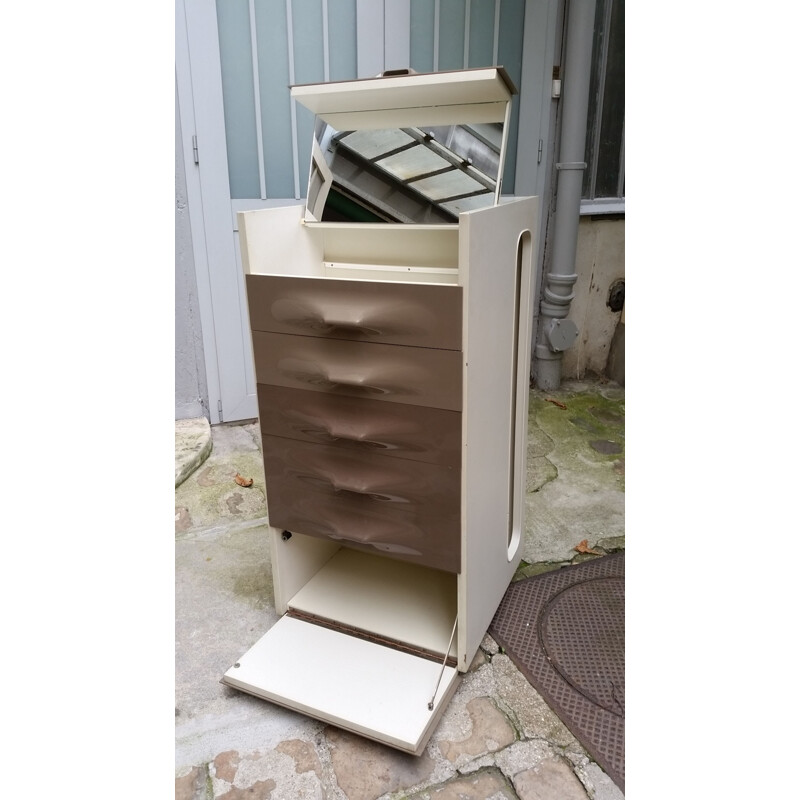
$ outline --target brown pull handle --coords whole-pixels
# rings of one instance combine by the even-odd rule
[[[402,476],[392,476],[385,473],[377,474],[357,469],[349,469],[346,464],[340,465],[327,465],[311,466],[311,471],[308,475],[313,481],[326,485],[335,493],[344,492],[370,500],[406,504],[410,502],[409,498],[397,492],[403,492],[397,482],[402,480]]]
[[[325,334],[334,335],[338,332],[344,334],[377,337],[383,333],[377,328],[367,326],[359,322],[337,319],[323,315],[313,315],[300,320],[286,320],[287,324],[292,324],[300,328],[312,331],[316,334]]]
[[[370,482],[362,480],[355,476],[343,475],[322,474],[314,476],[314,481],[323,484],[327,484],[334,493],[344,492],[350,495],[354,495],[365,500],[384,502],[399,503],[405,505],[409,503],[409,499],[399,494],[388,493],[383,487],[374,486]]]
[[[392,443],[379,441],[371,437],[368,433],[354,429],[350,426],[338,426],[333,423],[317,422],[319,423],[303,427],[303,432],[319,441],[330,442],[346,442],[360,445],[366,448],[389,449],[393,447]]]
[[[294,358],[283,358],[278,362],[277,369],[283,375],[289,378],[313,385],[322,386],[329,389],[342,388],[352,391],[354,389],[365,394],[373,395],[390,393],[391,389],[368,383],[368,377],[362,374],[342,371],[338,372],[317,362]]]
[[[369,496],[374,493],[367,482],[353,478],[352,476],[327,476],[330,481],[332,486],[335,491],[345,491],[360,495]]]
[[[363,310],[355,309],[334,311],[321,309],[312,305],[308,305],[287,299],[282,299],[273,303],[271,310],[273,317],[278,321],[291,326],[321,334],[335,335],[337,331],[351,336],[356,335],[376,337],[382,335],[382,330],[363,323]]]
[[[332,386],[336,386],[351,389],[356,389],[363,392],[371,394],[387,394],[390,390],[367,383],[367,378],[363,376],[353,375],[336,375],[328,373],[326,378]]]
[[[371,546],[383,552],[406,555],[422,556],[422,549],[411,545],[419,545],[423,537],[419,529],[408,524],[399,525],[396,521],[384,519],[380,520],[370,519],[366,524],[361,521],[347,520],[347,524],[341,524],[336,520],[328,520],[328,524],[332,531],[327,534],[333,539],[349,541],[354,543]]]
[[[381,336],[382,331],[376,328],[367,326],[362,323],[322,316],[320,322],[321,326],[330,333],[338,332],[375,337]]]

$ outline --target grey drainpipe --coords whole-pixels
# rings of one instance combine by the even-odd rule
[[[578,335],[577,325],[566,318],[574,295],[572,290],[577,278],[575,266],[583,175],[586,165],[584,161],[595,9],[595,0],[568,0],[567,37],[565,59],[562,75],[562,115],[556,195],[556,205],[550,270],[545,277],[540,308],[540,320],[533,369],[535,383],[538,388],[548,391],[559,388],[561,380],[561,363],[564,351],[573,345]]]

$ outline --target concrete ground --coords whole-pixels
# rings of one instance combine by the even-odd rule
[[[412,757],[219,684],[224,671],[276,622],[267,539],[267,513],[257,423],[209,427],[205,420],[176,422],[176,487],[175,491],[176,621],[176,800],[209,800],[213,798],[263,800],[401,800],[513,800],[620,800],[622,794],[488,635],[443,716],[422,757]],[[531,391],[529,421],[527,522],[523,561],[515,579],[596,556],[578,554],[574,548],[583,540],[601,553],[624,549],[624,389],[611,382],[566,382],[558,392]],[[238,486],[235,475],[254,480],[251,487]]]

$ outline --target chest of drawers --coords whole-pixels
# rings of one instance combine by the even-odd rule
[[[224,673],[223,683],[418,755],[473,657],[518,564],[524,527],[526,426],[538,199],[526,198],[458,212],[451,223],[316,221],[321,204],[312,161],[308,208],[292,206],[239,213],[239,230],[252,336],[270,530],[270,553],[279,621]],[[498,69],[471,71],[467,81],[416,75],[388,85],[376,78],[331,94],[327,84],[295,93],[330,123],[376,127],[372,109],[377,103],[381,126],[403,113],[413,118],[421,96],[431,104],[427,111],[446,123],[478,97],[481,114],[506,119],[510,89]],[[329,180],[320,160],[321,181]],[[372,83],[383,91],[370,95]]]
[[[271,524],[294,533],[330,538],[357,548],[456,573],[460,571],[460,480],[462,408],[461,287],[311,279],[248,275],[247,280],[256,374],[264,413],[261,422],[266,483],[270,488],[269,512]]]

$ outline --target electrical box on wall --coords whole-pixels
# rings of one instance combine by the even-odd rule
[[[239,231],[252,335],[266,483],[275,603],[281,618],[222,677],[225,684],[414,754],[421,754],[462,673],[467,671],[520,559],[524,528],[527,410],[538,198],[499,199],[513,85],[501,67],[429,74],[396,74],[362,80],[292,87],[292,97],[316,114],[307,204],[239,213]]]

